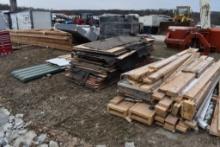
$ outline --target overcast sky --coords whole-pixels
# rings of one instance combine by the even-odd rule
[[[191,5],[193,9],[193,11],[199,11],[199,0],[17,0],[19,6],[23,6],[39,8],[60,9],[147,9],[149,8],[153,9],[166,8],[174,8],[178,5]],[[211,0],[211,6],[213,11],[220,11],[220,0]],[[10,0],[0,0],[0,3],[8,4]]]

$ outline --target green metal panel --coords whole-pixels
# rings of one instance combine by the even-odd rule
[[[28,82],[35,79],[40,78],[48,74],[53,74],[63,71],[64,69],[58,66],[50,64],[43,64],[39,65],[26,68],[13,71],[11,73],[15,78],[23,82]]]

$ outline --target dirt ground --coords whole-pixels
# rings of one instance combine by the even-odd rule
[[[57,74],[50,77],[46,77],[24,84],[11,77],[10,72],[16,69],[36,65],[42,63],[46,60],[61,55],[66,54],[66,52],[50,49],[45,49],[37,47],[27,47],[20,50],[18,50],[9,56],[0,58],[0,96],[5,98],[0,100],[0,104],[6,107],[15,113],[21,113],[25,114],[25,120],[33,122],[32,127],[35,128],[47,128],[50,130],[57,130],[66,133],[70,136],[79,138],[92,145],[104,144],[110,147],[122,147],[125,142],[134,142],[137,147],[145,147],[149,146],[154,147],[162,146],[167,147],[184,147],[188,146],[199,147],[208,147],[220,146],[220,140],[207,134],[206,132],[192,132],[185,134],[171,133],[157,126],[147,126],[137,123],[130,123],[120,118],[111,115],[106,112],[106,105],[116,94],[116,84],[109,87],[103,90],[95,92],[73,84],[67,80],[64,73]],[[156,43],[153,55],[159,57],[166,57],[178,52],[175,50],[167,50],[164,45],[160,43]],[[59,133],[55,134],[59,137]]]

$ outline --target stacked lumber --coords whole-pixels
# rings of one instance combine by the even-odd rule
[[[197,129],[201,120],[201,111],[206,110],[205,106],[210,106],[208,105],[214,100],[208,101],[214,94],[215,89],[220,79],[220,61],[215,62],[214,58],[202,55],[199,54],[196,49],[189,49],[184,51],[163,60],[149,64],[126,73],[122,74],[121,79],[118,84],[118,96],[112,100],[110,102],[107,107],[109,113],[116,115],[122,107],[119,105],[130,102],[124,111],[123,118],[140,122],[146,124],[151,125],[154,123],[172,132],[179,131],[184,133],[191,129]],[[207,123],[208,127],[213,134],[218,134],[220,137],[220,115],[219,102],[216,102],[215,113],[217,114],[209,114],[209,116],[215,115],[215,117],[209,117],[214,119],[212,125]],[[114,103],[114,101],[120,96],[120,102]],[[139,115],[138,119],[132,116],[133,113]],[[206,111],[205,116],[212,111]],[[206,125],[202,124],[201,127]]]
[[[61,31],[57,30],[10,30],[10,34],[11,40],[13,43],[23,44],[34,45],[42,47],[46,47],[63,50],[72,51],[72,47],[73,43],[72,35],[66,32]]]
[[[74,83],[79,84],[92,89],[97,89],[104,88],[108,84],[115,82],[119,79],[121,73],[132,69],[144,62],[148,60],[152,49],[152,40],[146,38],[140,37],[122,36],[107,39],[84,44],[75,46],[72,54],[73,57],[71,63],[71,67],[70,72],[68,76]]]
[[[194,49],[190,49],[180,53],[163,60],[150,64],[144,66],[128,72],[123,74],[122,73],[121,79],[118,84],[118,94],[124,96],[128,97],[132,99],[140,100],[144,100],[150,102],[151,100],[151,96],[152,92],[156,89],[176,70],[188,60],[199,54]],[[164,93],[156,92],[158,93],[154,93],[154,97],[160,100],[164,97]]]

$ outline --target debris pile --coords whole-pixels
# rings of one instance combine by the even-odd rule
[[[141,63],[148,61],[152,48],[152,40],[142,37],[119,36],[121,37],[110,38],[105,40],[97,41],[80,45],[74,47],[73,54],[72,53],[73,58],[71,62],[71,67],[70,72],[67,76],[74,82],[81,85],[84,85],[89,88],[94,89],[99,89],[105,87],[107,84],[115,82],[119,79],[120,74],[124,72],[132,69]]]
[[[0,146],[3,147],[9,147],[30,146],[55,147],[59,147],[59,144],[56,142],[48,139],[48,135],[44,133],[39,135],[34,131],[32,130],[28,130],[27,127],[31,124],[29,123],[25,123],[23,120],[23,114],[11,115],[11,113],[6,109],[2,107],[0,109]]]
[[[173,132],[177,131],[184,132],[184,133],[191,129],[198,129],[198,127],[209,130],[210,134],[220,136],[219,124],[215,122],[220,122],[219,112],[218,111],[220,98],[214,96],[216,88],[220,79],[220,61],[215,62],[213,58],[199,54],[196,49],[189,49],[175,55],[157,62],[152,63],[137,69],[128,72],[122,75],[118,85],[118,96],[111,100],[107,107],[109,113],[121,117],[131,120],[137,121],[151,126],[154,123],[167,129]]]
[[[47,47],[57,49],[71,51],[72,49],[72,45],[76,42],[72,39],[72,35],[69,33],[57,30],[10,30],[11,41],[14,43],[23,44],[34,45],[43,47]]]
[[[134,35],[139,34],[140,30],[140,25],[138,17],[134,15],[120,15],[106,14],[100,17],[100,38],[102,39],[111,38],[109,37],[114,37],[122,35]]]

